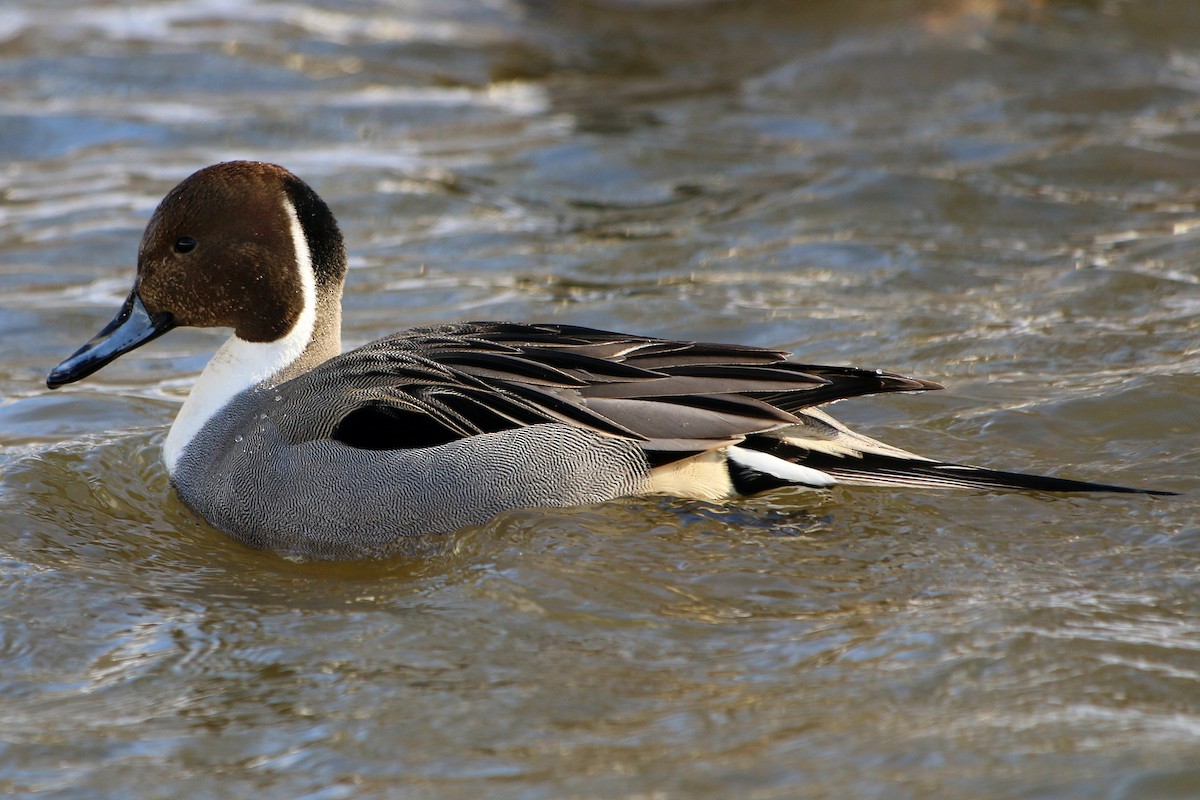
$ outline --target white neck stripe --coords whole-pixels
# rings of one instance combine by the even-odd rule
[[[233,397],[258,384],[268,381],[298,359],[311,342],[316,322],[316,283],[309,245],[295,208],[290,199],[284,195],[282,201],[287,215],[303,299],[302,310],[290,331],[280,339],[264,343],[247,342],[234,335],[216,352],[197,380],[166,437],[163,448],[164,459],[169,472],[173,474],[184,450],[208,420],[223,409]]]

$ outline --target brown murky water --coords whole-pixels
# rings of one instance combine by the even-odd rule
[[[1200,6],[1186,0],[887,2],[545,2],[87,3],[0,4],[0,786],[8,797],[1177,798],[1200,796],[1200,267]],[[106,322],[126,292],[141,226],[165,190],[202,164],[243,156],[281,162],[312,183],[339,213],[352,253],[345,336],[352,345],[408,325],[464,318],[556,320],[656,334],[790,347],[805,360],[881,367],[947,383],[947,392],[847,402],[838,415],[893,443],[950,459],[1183,491],[1181,498],[1061,497],[841,489],[827,494],[780,493],[728,508],[664,499],[511,514],[453,537],[427,559],[339,565],[297,564],[242,548],[197,520],[173,498],[157,454],[166,424],[221,335],[179,330],[67,391],[45,391],[44,373]]]

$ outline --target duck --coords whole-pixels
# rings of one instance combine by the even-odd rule
[[[786,487],[823,490],[835,485],[1059,492],[1166,493],[931,460],[852,431],[820,407],[862,395],[942,389],[939,383],[871,369],[798,363],[786,351],[744,345],[672,340],[555,323],[467,322],[411,328],[342,353],[341,303],[348,259],[339,225],[329,207],[308,184],[280,165],[232,160],[200,169],[173,188],[153,212],[140,242],[133,288],[111,323],[47,375],[51,390],[81,380],[117,358],[181,326],[233,329],[200,374],[162,442],[163,459],[176,495],[209,523],[247,546],[312,561],[386,557],[516,509],[574,507],[641,495],[670,495],[719,503]]]

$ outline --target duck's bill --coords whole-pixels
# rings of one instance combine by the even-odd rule
[[[120,356],[165,333],[176,326],[170,313],[152,314],[148,312],[135,289],[126,300],[116,317],[85,345],[51,371],[47,378],[47,386],[52,389],[80,380],[92,374]]]

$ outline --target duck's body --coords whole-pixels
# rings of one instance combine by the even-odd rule
[[[1133,490],[935,462],[856,434],[813,406],[868,393],[936,389],[938,384],[867,370],[794,364],[781,352],[741,346],[670,341],[569,326],[474,323],[409,330],[340,355],[340,298],[345,274],[344,246],[332,214],[311,188],[279,166],[233,161],[200,170],[166,196],[147,228],[140,251],[137,283],[119,316],[94,339],[50,374],[52,388],[84,377],[115,358],[178,325],[231,326],[235,333],[206,366],[166,438],[163,457],[180,498],[218,527],[250,545],[315,558],[347,558],[391,552],[418,538],[484,522],[505,509],[589,504],[627,495],[665,493],[716,500],[787,485],[824,488],[837,483],[940,487],[1021,488],[1056,491]]]

